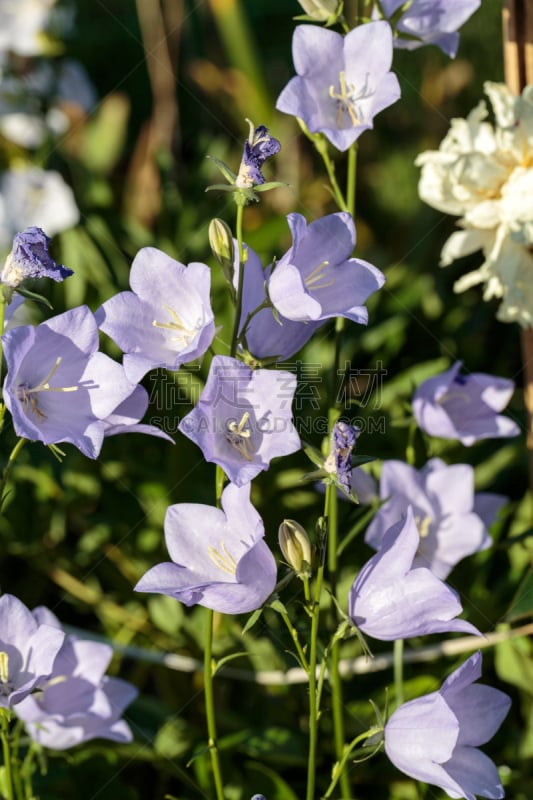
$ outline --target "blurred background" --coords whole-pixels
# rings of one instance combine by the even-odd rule
[[[50,290],[55,313],[85,302],[94,310],[115,292],[127,289],[130,263],[141,246],[156,246],[181,262],[202,261],[212,265],[212,301],[220,328],[213,350],[227,354],[231,310],[224,280],[210,253],[207,230],[213,216],[235,222],[231,195],[205,189],[221,179],[208,155],[238,169],[249,120],[267,126],[283,147],[266,168],[267,178],[287,183],[245,210],[245,239],[268,265],[291,245],[285,215],[296,210],[310,220],[335,210],[322,164],[292,119],[274,110],[276,98],[292,74],[291,39],[300,6],[295,0],[58,0],[52,9],[46,33],[29,42],[36,8],[21,0],[19,18],[3,45],[0,103],[0,244],[7,254],[14,233],[34,223],[54,237],[54,255],[76,274]],[[39,798],[75,797],[82,800],[209,797],[201,670],[177,671],[155,663],[165,651],[202,659],[204,609],[187,609],[167,597],[135,595],[132,588],[146,569],[167,558],[161,529],[167,505],[180,501],[214,503],[214,469],[176,427],[198,398],[207,370],[194,364],[175,373],[153,372],[143,380],[152,400],[145,420],[162,426],[176,438],[176,445],[138,435],[111,438],[93,463],[69,446],[61,464],[41,444],[26,448],[19,457],[0,524],[1,548],[0,589],[17,595],[27,605],[47,604],[64,623],[113,641],[117,649],[112,671],[138,685],[141,695],[126,714],[137,739],[125,748],[98,742],[61,756],[53,755],[35,785]],[[441,247],[454,228],[454,220],[422,204],[418,197],[416,155],[439,146],[452,117],[465,116],[482,98],[484,80],[503,81],[500,0],[485,0],[462,30],[458,55],[452,62],[434,47],[395,52],[394,64],[402,89],[402,100],[377,116],[374,128],[359,139],[357,182],[357,255],[378,266],[388,276],[386,286],[369,301],[370,325],[348,326],[341,359],[355,374],[349,385],[350,416],[363,428],[358,450],[377,459],[370,469],[377,476],[381,459],[406,458],[408,403],[419,381],[462,359],[466,369],[514,378],[518,386],[508,412],[524,426],[519,328],[495,321],[496,303],[484,303],[477,288],[457,297],[451,289],[457,277],[482,262],[479,253],[442,271],[438,266]],[[305,789],[307,695],[304,686],[255,686],[252,672],[295,666],[277,615],[267,611],[248,635],[240,635],[246,619],[218,619],[216,654],[243,653],[231,666],[247,672],[241,679],[220,674],[216,684],[222,755],[229,800],[246,800],[257,791],[271,800],[298,800]],[[511,621],[506,612],[513,605],[516,617],[530,618],[531,511],[524,440],[489,440],[468,450],[452,443],[428,446],[421,437],[414,440],[419,468],[429,455],[476,466],[476,489],[506,494],[510,500],[492,532],[496,547],[461,563],[449,581],[462,594],[466,617],[486,632]],[[522,639],[485,652],[483,680],[514,696],[510,717],[485,751],[501,766],[510,799],[527,800],[533,796],[532,642]],[[322,510],[323,496],[300,478],[311,468],[302,452],[274,464],[254,482],[252,499],[265,520],[268,544],[276,550],[278,526],[284,517],[295,518],[311,531]],[[332,327],[326,326],[286,368],[300,376],[294,414],[303,439],[322,447],[327,372],[331,359]],[[416,800],[444,797],[437,789],[419,790],[382,757],[353,767],[359,800]],[[358,676],[344,682],[349,737],[374,722],[369,696],[383,709],[391,672]],[[406,699],[436,689],[462,657],[406,667]],[[355,535],[343,552],[341,591],[346,593],[357,569],[372,552]],[[324,791],[333,759],[327,693],[321,728],[319,791]],[[352,533],[366,510],[341,504],[341,530]],[[120,351],[104,336],[101,348],[117,359]],[[361,652],[352,640],[342,650],[345,658]],[[15,434],[4,433],[4,454],[10,453]],[[342,154],[334,155],[341,181],[345,166]],[[31,320],[43,319],[41,309],[33,307]],[[287,601],[300,590],[291,584]],[[346,0],[349,21],[355,7]]]

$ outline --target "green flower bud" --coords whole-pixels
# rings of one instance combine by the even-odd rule
[[[213,254],[222,268],[225,277],[229,284],[232,286],[234,269],[234,245],[232,233],[227,223],[217,217],[210,222],[208,231],[209,241]]]
[[[293,520],[284,520],[279,527],[278,539],[280,548],[284,557],[287,562],[297,574],[301,575],[306,574],[309,576],[312,558],[312,549],[309,537],[304,528],[297,522]]]
[[[298,0],[298,1],[308,16],[320,22],[327,22],[336,18],[341,11],[342,3],[338,0]]]

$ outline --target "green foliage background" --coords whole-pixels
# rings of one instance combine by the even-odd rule
[[[267,169],[270,177],[288,183],[245,211],[245,239],[268,263],[289,246],[286,214],[295,210],[310,219],[335,210],[321,165],[293,120],[273,110],[277,95],[293,72],[290,50],[294,16],[302,10],[294,0],[76,0],[77,28],[65,51],[83,61],[102,101],[90,116],[78,118],[58,146],[41,154],[47,166],[59,169],[74,188],[82,214],[80,225],[56,238],[57,258],[75,270],[75,277],[52,289],[55,312],[86,302],[92,309],[128,284],[129,265],[140,246],[153,245],[185,263],[198,259],[213,265],[213,304],[221,326],[214,350],[225,353],[230,311],[223,280],[209,253],[207,227],[212,216],[234,221],[229,195],[204,190],[219,179],[207,155],[217,156],[237,170],[247,129],[245,118],[267,125],[282,144],[282,152]],[[133,594],[133,586],[146,569],[167,558],[161,523],[171,502],[214,502],[214,467],[203,462],[200,451],[176,431],[177,423],[197,399],[206,370],[184,369],[175,375],[153,374],[143,381],[152,398],[148,421],[163,422],[176,437],[176,446],[140,435],[108,439],[97,462],[89,462],[70,446],[61,465],[40,445],[26,447],[19,458],[1,520],[0,590],[18,595],[28,606],[47,604],[64,623],[112,640],[118,648],[112,671],[134,682],[142,693],[127,715],[137,738],[126,748],[99,742],[51,759],[36,785],[39,797],[90,800],[210,796],[201,671],[180,672],[150,661],[149,651],[176,653],[201,660],[204,614],[200,607],[188,610],[168,598]],[[355,390],[353,413],[375,432],[361,435],[359,449],[379,459],[404,458],[408,430],[402,423],[415,384],[460,358],[468,371],[483,371],[513,378],[519,385],[508,412],[525,427],[519,328],[495,321],[495,304],[484,304],[476,288],[459,297],[452,293],[453,280],[480,260],[478,255],[440,271],[439,253],[455,222],[420,203],[414,159],[421,150],[437,148],[453,116],[463,116],[481,99],[484,80],[502,81],[501,2],[485,0],[463,29],[458,57],[452,62],[434,48],[396,53],[394,65],[402,86],[402,100],[378,116],[374,130],[360,137],[357,194],[357,255],[379,266],[388,283],[370,302],[369,327],[349,326],[342,357],[359,370],[386,369],[382,389],[360,408]],[[217,705],[228,800],[246,800],[257,791],[271,800],[295,800],[304,794],[306,747],[306,687],[262,686],[231,676],[231,670],[286,669],[294,666],[285,632],[274,612],[266,612],[249,634],[240,635],[246,619],[218,620],[216,654],[244,653],[216,678]],[[462,597],[466,616],[484,632],[532,617],[531,522],[525,439],[485,441],[468,450],[453,444],[434,445],[430,454],[476,466],[477,489],[504,493],[511,499],[494,531],[495,548],[464,561],[449,578]],[[499,734],[485,749],[500,767],[510,799],[527,800],[533,795],[533,662],[530,639],[522,638],[485,651],[483,680],[513,695],[513,709]],[[276,550],[278,525],[284,517],[295,518],[312,530],[322,508],[322,496],[300,479],[310,466],[301,452],[277,463],[253,483],[253,499],[265,521],[268,543]],[[416,800],[443,797],[437,789],[418,789],[381,757],[353,766],[358,800]],[[368,697],[384,708],[386,686],[393,701],[391,672],[355,676],[344,682],[349,737],[374,721]],[[407,666],[406,699],[435,689],[464,656]],[[331,360],[332,328],[326,325],[293,364],[305,381],[311,364],[324,377]],[[357,568],[371,554],[358,535],[344,549],[341,582],[346,592]],[[319,790],[325,790],[333,757],[327,695],[321,728]],[[311,395],[301,395],[299,426],[324,415]],[[365,511],[342,505],[341,530],[346,535]],[[145,37],[165,19],[168,53]],[[425,464],[427,441],[416,438],[417,466]],[[324,406],[325,377],[312,384]],[[310,442],[320,448],[323,436],[317,422]],[[345,657],[359,654],[352,640],[342,650]],[[101,344],[115,358],[120,354],[107,338]],[[300,587],[291,584],[283,601],[296,597]],[[175,89],[165,59],[175,67]],[[6,433],[4,447],[7,455],[13,433]],[[343,176],[343,158],[338,156],[337,171]]]

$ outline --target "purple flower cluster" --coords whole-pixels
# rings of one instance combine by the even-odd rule
[[[112,650],[108,645],[82,640],[72,635],[65,635],[57,619],[48,609],[41,607],[31,612],[14,596],[5,593],[0,599],[0,706],[11,709],[24,723],[30,738],[51,749],[65,749],[97,737],[123,742],[131,742],[132,734],[127,723],[121,718],[125,709],[137,695],[136,689],[130,684],[119,679],[107,677],[105,672],[111,660]]]

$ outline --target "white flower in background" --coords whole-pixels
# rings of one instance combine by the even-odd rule
[[[57,0],[0,0],[0,51],[10,51],[22,56],[35,56],[44,53],[46,43],[45,32],[49,26],[52,10]]]
[[[9,248],[16,232],[31,226],[37,226],[46,231],[48,236],[52,236],[77,224],[79,220],[79,213],[72,190],[65,182],[60,173],[31,166],[26,166],[21,168],[8,170],[0,174],[0,248]]]
[[[447,266],[457,259],[482,249],[485,260],[480,268],[461,277],[454,285],[455,292],[461,292],[477,284],[484,284],[484,299],[501,298],[497,319],[508,322],[517,321],[524,327],[533,326],[533,86],[526,87],[518,98],[503,84],[485,82],[484,88],[492,106],[496,123],[487,122],[488,110],[485,102],[481,101],[465,119],[454,119],[438,151],[426,151],[418,156],[416,163],[422,167],[419,189],[420,197],[430,205],[446,213],[459,216],[462,230],[452,234],[445,244],[441,254],[441,266]]]

